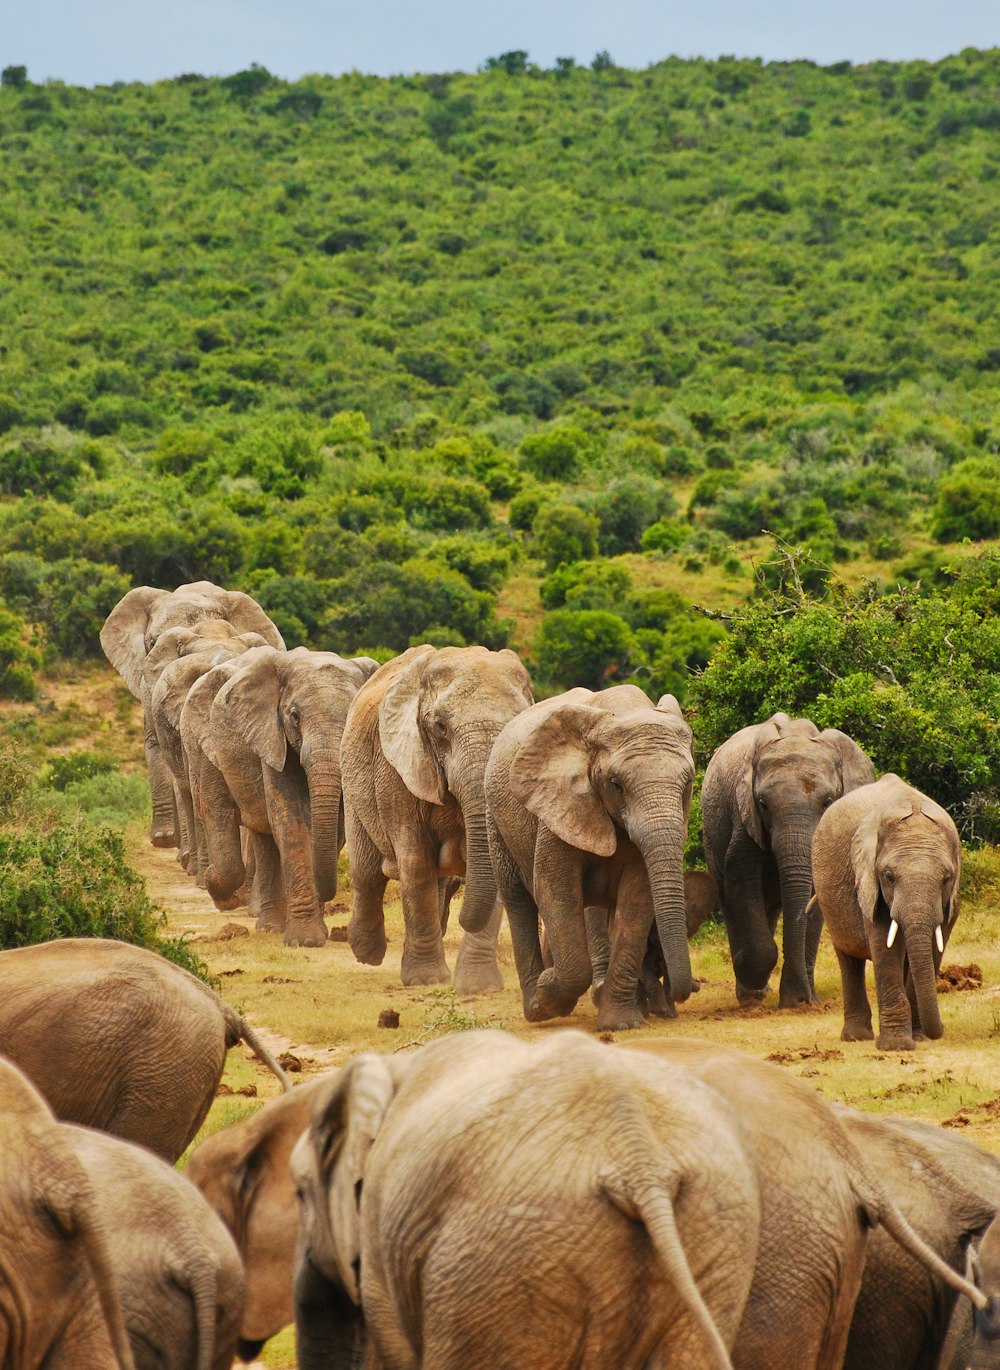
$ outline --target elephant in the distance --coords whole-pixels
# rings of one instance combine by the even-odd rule
[[[246,877],[240,827],[253,833],[256,884],[266,892],[280,886],[285,916],[273,896],[263,895],[257,908],[259,928],[281,932],[287,945],[322,946],[327,936],[321,906],[337,892],[337,858],[344,839],[340,748],[346,717],[357,692],[379,664],[370,658],[344,659],[334,653],[298,648],[290,652],[260,649],[233,671],[212,702],[209,726],[212,765],[203,771],[201,799],[210,858],[204,881],[213,900],[232,898]]]
[[[741,1125],[718,1094],[685,1071],[563,1030],[533,1045],[497,1031],[455,1033],[408,1055],[360,1055],[316,1093],[310,1125],[293,1152],[292,1169],[304,1203],[296,1293],[298,1364],[305,1370],[357,1363],[368,1337],[370,1363],[391,1370],[423,1365],[440,1370],[467,1370],[470,1366],[601,1367],[629,1370],[668,1364],[676,1370],[727,1370],[752,1277],[761,1216],[757,1177],[747,1157]]]
[[[531,683],[523,664],[513,652],[476,647],[435,649],[425,643],[384,664],[359,692],[349,713],[342,744],[343,783],[354,902],[348,937],[355,956],[362,963],[381,965],[387,948],[383,903],[388,878],[400,880],[405,929],[401,974],[404,985],[444,983],[450,978],[444,954],[443,935],[451,878],[466,878],[460,924],[465,931],[454,987],[465,994],[503,988],[495,952],[501,914],[486,833],[484,775],[491,748],[506,723],[533,703]]]
[[[0,1364],[7,1370],[134,1370],[106,1231],[90,1180],[42,1096],[12,1063],[0,1059],[0,1298]]]
[[[720,746],[707,766],[702,789],[702,813],[707,867],[718,886],[735,971],[737,998],[742,1002],[762,999],[778,955],[774,934],[779,915],[783,916],[783,957],[779,993],[780,1007],[815,1002],[814,967],[823,921],[818,911],[806,912],[812,892],[811,843],[818,822],[829,804],[875,777],[869,757],[844,733],[835,729],[818,730],[811,721],[777,713],[765,722],[743,728]]]
[[[252,1116],[213,1134],[191,1151],[185,1174],[201,1191],[236,1242],[246,1275],[246,1292],[238,1353],[245,1360],[254,1359],[265,1341],[294,1320],[293,1287],[295,1250],[299,1221],[298,1200],[288,1164],[292,1149],[309,1121],[310,1110],[318,1091],[327,1085],[329,1074],[302,1083],[290,1092],[269,1100]]]
[[[865,961],[872,959],[879,1010],[878,1048],[885,1050],[912,1050],[918,1037],[939,1038],[944,1034],[935,989],[941,957],[958,915],[962,846],[955,826],[945,809],[892,773],[841,798],[824,815],[813,838],[812,857],[816,898],[839,960],[844,994],[843,1041],[872,1040],[872,1015],[865,987]]]
[[[172,591],[142,585],[128,592],[108,616],[99,634],[103,651],[134,697],[142,699],[142,664],[163,633],[173,627],[191,627],[210,619],[227,621],[237,633],[258,632],[270,646],[281,648],[285,645],[276,626],[254,600],[241,592],[227,591],[207,581],[185,584]],[[152,794],[151,842],[155,847],[177,846],[172,783],[144,702],[145,751]]]
[[[656,707],[638,687],[624,684],[599,693],[580,689],[537,704],[511,722],[498,739],[487,768],[486,789],[490,849],[501,897],[507,909],[526,1019],[535,1022],[569,1014],[593,980],[593,949],[588,943],[585,909],[603,908],[612,921],[607,971],[598,993],[598,1028],[612,1030],[639,1027],[645,1019],[636,992],[651,924],[656,926],[669,982],[652,1011],[673,1015],[673,1003],[690,997],[692,982],[687,936],[683,859],[694,770],[690,731],[673,696],[665,696]],[[554,964],[545,969],[537,931],[540,916]]]
[[[289,1080],[252,1028],[205,983],[152,951],[107,938],[70,938],[0,952],[0,1050],[26,1074],[61,1120],[98,1128],[148,1148],[173,1163],[190,1144],[209,1111],[225,1065],[226,1051],[242,1040],[288,1090]]]
[[[61,1132],[88,1174],[105,1231],[136,1370],[230,1370],[236,1349],[243,1305],[245,1280],[238,1252],[226,1228],[192,1184],[161,1159],[144,1148],[89,1128],[64,1124]]]

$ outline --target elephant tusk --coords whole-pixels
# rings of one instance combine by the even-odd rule
[[[935,930],[935,939],[937,948],[940,954],[944,952],[944,943],[941,925],[938,925]]]
[[[892,947],[898,930],[898,924],[895,919],[891,919],[890,926],[886,944],[888,949]]]

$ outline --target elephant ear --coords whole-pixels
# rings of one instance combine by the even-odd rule
[[[617,835],[614,825],[590,779],[591,734],[608,716],[602,711],[587,705],[568,704],[545,713],[526,735],[510,765],[509,780],[513,795],[561,840],[576,848],[604,857],[611,856],[617,848]]]
[[[409,791],[418,799],[439,805],[445,803],[446,787],[438,763],[427,746],[418,722],[418,708],[425,660],[435,649],[430,647],[414,658],[385,692],[379,708],[379,736],[384,755],[400,776]]]
[[[847,793],[864,785],[874,783],[874,769],[871,760],[852,738],[838,729],[829,728],[822,731],[819,738],[833,744],[840,753],[843,782],[843,793]]]
[[[264,763],[279,772],[284,769],[287,755],[287,741],[279,712],[281,684],[276,658],[285,655],[275,650],[261,654],[259,658],[238,671],[220,693],[229,723]]]
[[[369,679],[379,667],[381,663],[372,658],[365,656],[354,657],[349,659],[358,670],[361,678],[361,684]]]
[[[142,665],[146,655],[145,633],[152,605],[170,592],[143,585],[130,591],[123,597],[107,617],[99,635],[102,648],[111,664],[121,676],[129,690],[136,698],[140,698]]]
[[[951,926],[957,918],[959,910],[961,873],[961,843],[953,821],[947,811],[930,798],[925,796],[920,801],[920,811],[942,829],[948,838],[953,858],[956,864],[956,872],[951,895],[946,905],[946,925]]]
[[[860,820],[851,839],[850,854],[858,905],[866,922],[873,922],[879,891],[876,869],[879,835],[883,812],[877,807],[872,807]]]
[[[368,1156],[395,1093],[395,1081],[383,1056],[367,1052],[355,1058],[339,1075],[330,1090],[320,1095],[313,1108],[309,1132],[321,1184],[327,1196],[327,1209],[339,1277],[354,1303],[360,1305],[359,1264],[361,1255],[360,1200]]]
[[[736,803],[743,827],[758,847],[765,848],[764,831],[753,790],[754,776],[758,755],[763,746],[782,737],[784,728],[792,721],[786,713],[776,713],[758,727],[752,739],[748,742],[736,780]]]
[[[251,632],[260,634],[266,644],[284,651],[285,643],[277,627],[257,602],[250,596],[242,592],[232,591],[226,593],[224,599],[225,611],[224,616],[239,634]]]
[[[668,693],[661,696],[656,705],[657,710],[667,713],[675,715],[683,720],[683,713],[678,701],[674,695]]]

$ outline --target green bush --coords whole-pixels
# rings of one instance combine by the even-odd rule
[[[966,538],[974,540],[997,537],[1000,533],[1000,458],[980,458],[961,462],[939,483],[933,529],[937,541],[956,541]]]
[[[0,606],[0,698],[26,700],[34,698],[36,691],[34,672],[41,664],[39,652],[28,641],[28,626],[22,617]]]
[[[521,444],[522,462],[526,470],[540,479],[562,482],[570,480],[576,471],[578,458],[587,443],[587,435],[579,428],[557,428],[529,435]]]
[[[30,435],[26,435],[0,449],[0,492],[15,495],[44,495],[63,500],[70,498],[76,484],[87,468],[76,447]]]
[[[575,506],[563,504],[546,504],[539,509],[532,523],[532,534],[537,551],[550,572],[561,564],[590,559],[597,552],[598,519]]]
[[[64,792],[67,786],[116,770],[116,763],[113,757],[106,753],[90,751],[77,751],[54,757],[49,762],[46,781],[55,791]]]
[[[620,616],[605,610],[573,610],[562,608],[544,615],[534,642],[534,651],[538,671],[543,680],[565,689],[581,686],[596,690],[622,679],[628,675],[637,655],[636,641],[627,623]]]

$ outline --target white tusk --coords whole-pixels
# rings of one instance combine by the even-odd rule
[[[898,929],[898,923],[893,919],[890,923],[890,927],[887,939],[887,948],[892,948]]]
[[[944,940],[941,925],[938,925],[935,930],[935,939],[937,948],[940,953],[943,953],[944,949]]]

